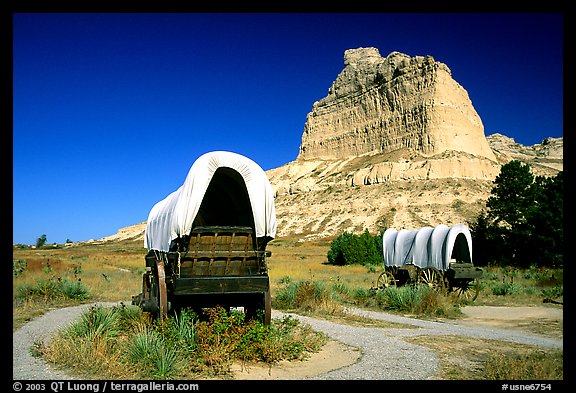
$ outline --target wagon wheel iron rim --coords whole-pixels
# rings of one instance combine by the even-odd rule
[[[441,291],[445,289],[446,285],[445,278],[443,272],[433,268],[424,268],[419,270],[417,282],[420,284],[426,285],[432,289],[437,291]]]

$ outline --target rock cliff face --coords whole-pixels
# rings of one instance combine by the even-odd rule
[[[278,226],[277,237],[294,236],[304,240],[327,239],[346,231],[360,232],[367,228],[373,234],[384,228],[413,229],[441,224],[451,225],[473,221],[484,207],[493,185],[493,181],[500,172],[501,165],[515,159],[530,165],[533,175],[553,176],[563,169],[563,138],[546,138],[540,144],[524,146],[501,134],[496,134],[486,137],[497,157],[498,163],[463,152],[448,151],[432,156],[421,156],[405,148],[392,152],[329,160],[297,160],[267,172],[276,194],[276,206]]]
[[[545,138],[541,143],[530,146],[525,146],[516,142],[513,138],[508,137],[499,133],[495,133],[486,137],[497,157],[500,162],[507,162],[513,159],[522,161],[526,163],[530,164],[533,173],[537,175],[553,176],[559,171],[563,171],[563,138]]]
[[[430,56],[419,56],[413,57],[394,51],[384,58],[376,48],[360,48],[345,51],[344,58],[345,67],[330,87],[326,97],[314,103],[305,125],[298,160],[323,159],[338,159],[376,153],[386,153],[406,148],[424,155],[433,155],[450,150],[460,151],[497,161],[486,140],[482,122],[474,108],[465,89],[452,78],[450,69],[444,64],[436,61]]]
[[[411,57],[394,51],[384,59],[375,48],[360,48],[346,51],[344,57],[345,67],[332,84],[326,97],[314,103],[305,123],[299,155],[295,161],[267,172],[276,194],[276,205],[279,236],[297,235],[303,239],[329,238],[345,231],[357,232],[366,229],[375,232],[385,227],[413,228],[472,221],[483,208],[502,165],[514,158],[529,163],[536,175],[553,175],[563,168],[563,138],[547,138],[541,144],[525,147],[502,135],[485,136],[482,122],[471,102],[465,89],[454,80],[448,67],[429,56]]]
[[[452,78],[448,67],[429,56],[410,57],[394,51],[384,59],[375,48],[360,48],[346,51],[344,57],[345,66],[330,88],[326,97],[314,103],[306,120],[298,159],[266,172],[274,189],[278,226],[277,237],[294,236],[304,240],[335,237],[344,231],[358,232],[367,229],[373,233],[388,227],[412,229],[443,224],[465,223],[475,219],[485,204],[502,164],[514,159],[530,164],[534,174],[552,176],[563,169],[563,138],[546,138],[540,145],[524,146],[501,134],[485,136],[482,123],[465,90]],[[124,238],[142,238],[145,222],[124,229],[102,241]]]

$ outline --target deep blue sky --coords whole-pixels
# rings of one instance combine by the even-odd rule
[[[268,171],[296,159],[307,114],[315,101],[325,97],[329,87],[343,68],[344,50],[361,47],[377,47],[383,57],[395,50],[412,56],[429,55],[449,66],[454,79],[466,89],[483,122],[487,136],[498,131],[525,145],[540,143],[544,137],[563,137],[563,74],[564,22],[562,13],[517,13],[390,14],[315,13],[309,14],[257,14],[241,13],[211,14],[17,13],[13,13],[13,243],[33,244],[44,233],[49,244],[96,239],[116,233],[119,228],[146,220],[151,207],[181,185],[192,163],[199,155],[212,150],[231,150],[250,157]]]

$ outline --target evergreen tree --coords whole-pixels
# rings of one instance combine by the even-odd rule
[[[509,264],[526,267],[532,265],[547,266],[561,266],[563,262],[563,172],[559,172],[555,177],[533,176],[529,166],[516,159],[502,166],[500,174],[496,177],[492,191],[486,205],[487,211],[481,213],[475,223],[469,224],[475,243],[473,259],[479,264],[496,263],[502,265]]]
[[[535,180],[538,192],[536,196],[535,203],[529,215],[527,224],[532,235],[527,244],[526,250],[528,258],[533,255],[538,259],[535,263],[538,265],[544,265],[561,266],[563,263],[563,172],[559,172],[555,177],[548,177],[538,176]]]

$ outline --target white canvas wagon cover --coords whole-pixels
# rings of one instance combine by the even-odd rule
[[[456,224],[450,227],[441,224],[435,227],[425,227],[418,229],[412,230],[389,228],[383,233],[383,253],[385,266],[395,266],[399,267],[406,264],[412,264],[422,268],[432,267],[441,270],[447,270],[451,259],[455,259],[459,262],[472,263],[472,238],[468,227],[463,224]]]
[[[193,164],[182,186],[152,207],[149,214],[144,239],[144,247],[150,250],[169,252],[172,241],[189,234],[192,228],[199,225],[235,225],[250,226],[254,229],[256,238],[274,238],[276,233],[276,216],[273,191],[266,174],[262,168],[252,160],[242,155],[227,151],[213,151],[202,155]]]

